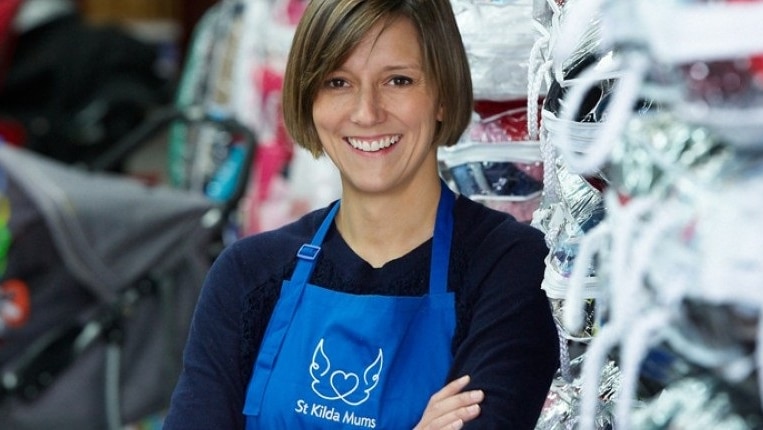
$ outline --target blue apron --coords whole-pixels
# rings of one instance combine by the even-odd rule
[[[451,343],[455,325],[454,294],[447,292],[447,278],[452,231],[454,195],[443,182],[433,239],[429,294],[419,297],[406,297],[347,294],[308,283],[325,235],[333,221],[340,202],[334,204],[310,244],[303,245],[298,252],[298,261],[291,279],[283,282],[281,293],[264,336],[247,391],[244,409],[247,429],[411,429],[418,423],[431,395],[443,387],[452,361]]]

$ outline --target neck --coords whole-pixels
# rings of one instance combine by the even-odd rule
[[[353,251],[374,267],[380,267],[392,260],[402,257],[432,237],[440,194],[440,185],[438,180],[428,186],[394,194],[353,196],[343,195],[342,204],[336,218],[337,229]]]

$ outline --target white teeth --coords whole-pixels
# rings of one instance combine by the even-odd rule
[[[388,136],[384,138],[377,140],[368,141],[355,138],[348,138],[349,143],[355,148],[367,152],[375,152],[387,148],[396,143],[400,140],[400,135],[396,135],[394,136]]]

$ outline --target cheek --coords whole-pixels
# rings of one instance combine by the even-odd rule
[[[325,103],[320,102],[320,99],[316,99],[313,103],[312,108],[312,118],[317,128],[319,122],[323,122],[323,116],[322,114],[325,109],[323,106]]]
[[[320,134],[330,126],[329,117],[328,113],[330,111],[315,104],[312,114],[313,120],[313,124],[317,132]]]
[[[313,125],[316,135],[321,147],[328,152],[330,149],[332,138],[337,129],[337,124],[336,115],[331,108],[325,105],[320,106],[315,103],[313,110]]]
[[[338,122],[342,114],[342,105],[333,100],[319,97],[314,101],[312,109],[313,123],[317,129],[329,129]]]

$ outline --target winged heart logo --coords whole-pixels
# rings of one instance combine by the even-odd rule
[[[311,385],[316,395],[327,400],[341,400],[352,406],[357,406],[367,401],[372,390],[377,386],[383,366],[383,352],[380,347],[376,358],[363,372],[361,378],[357,373],[343,369],[332,369],[332,363],[324,349],[324,339],[320,339],[314,351],[309,370],[313,381]]]

